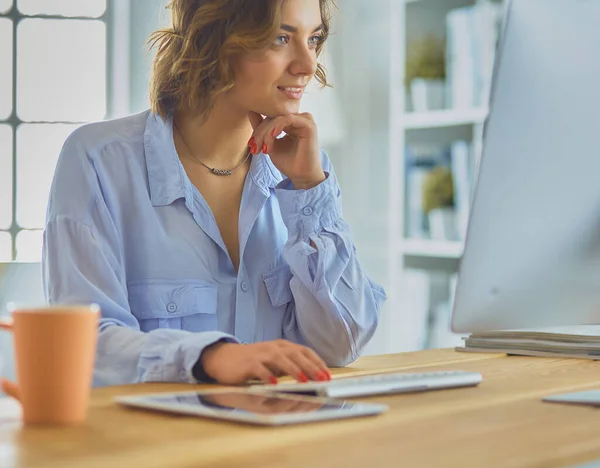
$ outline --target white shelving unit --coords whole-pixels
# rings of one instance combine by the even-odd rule
[[[427,112],[421,112],[417,113],[413,112],[404,114],[403,126],[403,130],[429,129],[447,127],[445,128],[467,125],[479,125],[484,123],[488,113],[488,109],[470,109],[458,110],[448,109],[446,110],[439,110]]]
[[[406,181],[404,148],[411,143],[443,142],[448,143],[457,140],[468,140],[473,144],[472,174],[475,174],[481,150],[483,127],[489,111],[485,106],[473,108],[439,110],[415,113],[404,111],[407,107],[404,81],[407,47],[410,42],[432,33],[438,37],[445,38],[446,16],[453,9],[476,4],[481,0],[390,0],[390,67],[389,174],[390,199],[389,208],[389,229],[390,249],[398,257],[389,262],[389,277],[392,285],[397,285],[388,292],[390,309],[395,312],[390,324],[390,336],[399,341],[395,351],[411,350],[419,347],[413,336],[431,336],[431,329],[426,329],[433,324],[443,328],[450,316],[433,317],[441,310],[449,314],[449,307],[439,308],[440,303],[451,301],[454,274],[457,270],[464,247],[463,242],[405,238],[405,187]],[[414,270],[429,276],[429,298],[425,301],[410,301],[407,297],[414,296]],[[424,338],[422,347],[437,346],[428,338]],[[450,336],[446,343],[441,345],[451,346],[456,337]],[[417,309],[428,303],[429,310],[424,313]],[[433,333],[438,337],[445,335],[438,330]]]
[[[462,242],[458,241],[443,241],[419,239],[405,239],[400,243],[401,247],[401,252],[404,256],[425,257],[448,259],[459,259],[462,254],[464,246]]]

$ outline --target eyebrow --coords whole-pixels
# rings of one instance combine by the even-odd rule
[[[298,28],[287,24],[282,24],[280,28],[281,29],[291,33],[296,33],[298,32]],[[311,32],[314,33],[324,29],[324,26],[322,23]]]

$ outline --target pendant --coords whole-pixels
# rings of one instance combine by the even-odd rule
[[[214,168],[211,168],[211,172],[216,175],[223,176],[228,176],[232,175],[232,171],[230,170],[222,170]]]

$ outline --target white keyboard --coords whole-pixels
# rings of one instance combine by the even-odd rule
[[[345,378],[341,377],[328,382],[286,383],[251,386],[253,391],[260,391],[294,393],[336,398],[399,393],[417,392],[449,388],[472,386],[478,385],[482,380],[482,374],[474,372],[454,371],[445,371],[441,372],[379,374]]]

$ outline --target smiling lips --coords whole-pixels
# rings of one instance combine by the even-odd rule
[[[282,92],[288,99],[298,100],[302,97],[304,90],[305,86],[297,86],[295,87],[278,87],[278,90]]]

